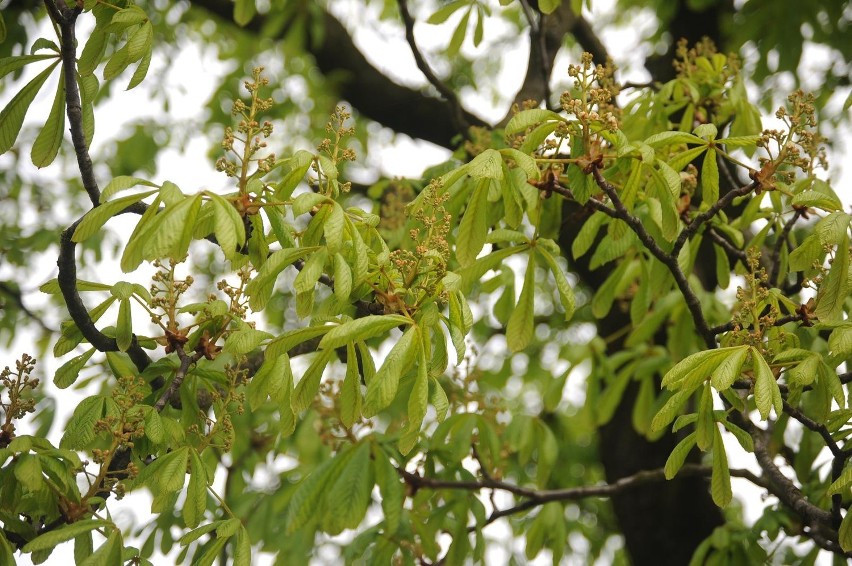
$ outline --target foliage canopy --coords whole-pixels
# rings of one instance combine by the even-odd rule
[[[45,0],[38,29],[25,9],[3,11],[1,77],[23,78],[0,114],[0,150],[13,164],[0,170],[5,196],[21,213],[2,220],[3,260],[15,269],[0,290],[6,298],[0,334],[12,338],[22,316],[43,330],[34,351],[62,359],[50,379],[54,387],[87,392],[73,410],[41,383],[33,355],[26,353],[2,373],[0,440],[0,562],[13,564],[19,551],[38,564],[71,540],[76,564],[150,564],[156,554],[172,552],[177,562],[249,564],[260,550],[284,564],[309,560],[324,546],[349,563],[454,564],[571,556],[621,563],[696,564],[812,563],[823,550],[841,560],[852,556],[849,366],[852,357],[850,216],[824,174],[826,140],[816,132],[818,115],[836,128],[827,88],[815,96],[794,88],[775,114],[778,127],[765,129],[747,87],[775,79],[767,60],[794,69],[803,52],[774,32],[746,36],[747,23],[781,2],[750,0],[738,11],[722,2],[620,2],[620,8],[655,7],[661,29],[689,38],[667,46],[670,66],[646,84],[623,84],[588,21],[589,2],[456,0],[423,7],[424,24],[449,29],[441,56],[451,72],[442,79],[415,42],[415,18],[407,3],[367,3],[399,28],[435,96],[395,84],[366,62],[344,27],[322,3],[298,2],[259,11],[253,0],[206,0],[178,5]],[[217,45],[221,59],[238,63],[210,104],[210,120],[221,136],[214,167],[228,178],[227,188],[181,187],[156,175],[157,135],[170,124],[141,125],[110,154],[91,153],[101,103],[114,86],[143,89],[157,52],[180,46],[183,34]],[[458,92],[483,80],[469,46],[500,50],[502,40],[488,41],[488,26],[529,34],[529,69],[510,113],[491,125],[464,107]],[[452,156],[415,178],[359,182],[359,154],[373,149],[369,120],[452,149]],[[821,78],[840,87],[849,61],[842,2],[825,2],[787,19],[842,56]],[[27,307],[22,289],[39,251],[57,258],[58,274],[39,288],[71,315],[55,333],[44,313]],[[112,513],[118,499],[149,493],[151,521],[127,529]],[[749,523],[731,484],[738,477],[771,498],[759,519]],[[754,40],[756,61],[724,54],[692,28],[702,16],[716,42]],[[61,191],[39,186],[23,173],[22,161],[59,170]],[[24,120],[38,93],[55,87],[54,101],[33,132]],[[271,84],[268,75],[303,76],[311,104]],[[575,59],[551,94],[554,61],[566,42]],[[280,54],[271,71],[254,66],[239,95],[224,96],[253,63]],[[122,275],[103,272],[112,246]],[[58,413],[63,435],[54,443],[46,434]],[[304,114],[312,126],[300,133],[295,117]],[[313,128],[315,115],[324,113],[324,129]]]

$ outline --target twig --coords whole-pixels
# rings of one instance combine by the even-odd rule
[[[153,407],[157,412],[161,412],[171,400],[173,395],[178,391],[191,365],[199,360],[202,354],[196,353],[191,356],[187,355],[183,349],[182,345],[176,345],[175,351],[180,361],[180,364],[176,371],[174,376],[169,386],[161,395]]]
[[[794,225],[803,214],[804,210],[796,208],[793,215],[785,224],[775,243],[769,260],[771,267],[768,281],[770,285],[777,285],[777,278],[779,274],[780,266],[780,254],[782,246],[787,242],[788,236]]]
[[[715,230],[711,225],[704,231],[710,238],[715,243],[725,250],[730,255],[745,264],[747,257],[745,252],[736,247]]]
[[[452,119],[460,134],[467,136],[469,126],[464,115],[464,110],[455,92],[436,76],[424,58],[417,45],[414,36],[414,20],[408,10],[406,0],[398,0],[399,9],[405,28],[405,36],[414,56],[417,66],[427,79],[439,92],[451,107]]]
[[[18,309],[40,326],[45,332],[54,334],[55,330],[49,327],[40,316],[28,308],[24,303],[22,293],[18,290],[14,289],[5,282],[0,282],[0,293],[4,294],[12,300]]]
[[[715,216],[720,211],[727,206],[736,198],[748,194],[760,186],[759,181],[752,181],[751,183],[731,190],[719,199],[705,211],[697,215],[681,232],[675,242],[671,255],[676,257],[687,240],[697,233],[698,229],[706,222]]]
[[[691,287],[686,276],[679,266],[676,252],[666,253],[657,243],[645,228],[640,220],[629,212],[620,199],[614,186],[605,179],[598,167],[593,167],[592,173],[597,184],[609,198],[613,205],[617,216],[631,228],[649,252],[668,268],[684,298],[698,332],[704,340],[708,348],[712,349],[716,347],[715,335],[709,327],[697,296]],[[686,233],[686,228],[682,234]]]

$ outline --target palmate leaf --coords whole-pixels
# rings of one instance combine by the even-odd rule
[[[21,129],[24,118],[33,100],[47,79],[56,67],[58,62],[52,64],[46,69],[26,84],[12,99],[0,113],[0,154],[4,153],[10,149],[15,142]]]
[[[712,454],[713,462],[712,461],[711,495],[714,502],[720,507],[725,507],[730,503],[732,496],[731,480],[727,457],[721,434],[718,427],[714,427],[714,438]]]
[[[214,219],[214,233],[218,242],[227,258],[233,258],[236,253],[238,248],[244,244],[246,239],[245,228],[243,221],[236,209],[232,204],[220,196],[214,193],[206,192],[205,194],[209,197],[213,205]]]
[[[99,231],[108,220],[129,206],[157,192],[156,190],[153,190],[131,195],[107,202],[94,208],[87,213],[77,227],[72,237],[72,241],[79,243],[85,241]]]
[[[425,343],[420,348],[417,367],[417,373],[408,402],[408,423],[399,441],[399,450],[404,455],[408,454],[416,443],[422,423],[427,411],[429,386],[428,365],[425,350]],[[422,333],[424,343],[427,339],[425,329]]]
[[[56,372],[54,379],[54,383],[58,388],[63,389],[68,387],[74,383],[77,379],[80,371],[95,352],[95,348],[92,348],[82,354],[73,358],[61,366]]]
[[[323,372],[325,368],[331,360],[334,354],[334,350],[320,350],[315,356],[310,365],[296,386],[291,401],[291,407],[294,413],[298,414],[308,408],[318,392]]]
[[[750,347],[755,378],[754,391],[755,402],[762,419],[767,419],[772,408],[774,408],[777,416],[782,415],[782,400],[779,387],[775,377],[771,369],[759,351],[755,347]]]
[[[298,529],[306,525],[312,518],[316,518],[317,512],[331,482],[338,477],[338,472],[346,466],[353,453],[353,448],[345,448],[333,458],[327,459],[303,480],[296,489],[289,501],[284,525],[286,533],[291,534]]]

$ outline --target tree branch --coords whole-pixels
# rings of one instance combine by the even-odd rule
[[[452,118],[456,129],[463,135],[467,134],[469,126],[464,116],[464,109],[455,92],[436,76],[418,48],[414,36],[414,20],[409,12],[406,0],[398,0],[399,11],[405,28],[405,37],[410,47],[418,67],[425,77],[429,81],[451,106],[452,110]]]
[[[56,331],[49,327],[40,316],[31,310],[24,304],[22,294],[19,290],[14,288],[6,282],[0,281],[0,294],[3,294],[10,298],[17,308],[42,328],[42,330],[48,333],[53,333]],[[0,304],[0,308],[4,308],[4,304]]]
[[[778,236],[769,259],[771,269],[768,280],[770,285],[774,286],[778,284],[777,280],[780,268],[780,254],[782,246],[787,242],[788,235],[797,221],[804,214],[804,209],[796,208],[793,215],[785,224],[781,232]]]
[[[82,9],[80,4],[70,8],[63,2],[56,3],[55,0],[45,0],[45,4],[50,15],[59,28],[61,57],[65,89],[66,108],[73,145],[83,185],[94,208],[100,204],[100,191],[94,175],[93,166],[84,135],[82,109],[79,88],[77,83],[76,52],[77,43],[75,30],[76,20]]]
[[[716,347],[715,335],[709,327],[697,296],[691,287],[686,276],[678,264],[676,252],[668,253],[663,250],[645,228],[639,219],[631,214],[626,208],[620,199],[614,186],[605,179],[598,167],[593,167],[592,173],[597,184],[604,192],[613,204],[617,216],[631,228],[649,252],[668,268],[684,298],[698,332],[702,337],[707,347],[711,349]],[[682,234],[686,233],[688,229],[685,229]]]

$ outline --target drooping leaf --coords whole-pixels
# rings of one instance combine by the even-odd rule
[[[364,408],[364,416],[369,417],[373,416],[386,407],[392,402],[396,395],[401,377],[407,372],[416,356],[420,341],[416,338],[419,332],[418,326],[411,326],[404,332],[402,336],[389,352],[385,360],[373,379],[367,383],[367,390]]]
[[[516,352],[522,350],[529,344],[534,332],[534,323],[535,269],[534,253],[529,258],[524,280],[524,283],[516,309],[512,312],[506,330],[506,340],[511,351]]]
[[[31,152],[31,158],[34,165],[40,168],[49,165],[55,158],[62,143],[65,127],[65,94],[64,71],[60,71],[59,83],[48,118],[33,144]]]
[[[394,328],[413,324],[410,318],[401,315],[392,314],[388,315],[372,315],[348,321],[333,327],[327,332],[320,342],[319,347],[326,349],[334,349],[359,340],[364,340],[384,334]]]
[[[24,118],[34,98],[52,72],[56,67],[58,63],[54,63],[30,81],[17,93],[0,113],[0,154],[4,153],[10,149],[15,142],[21,129]]]

